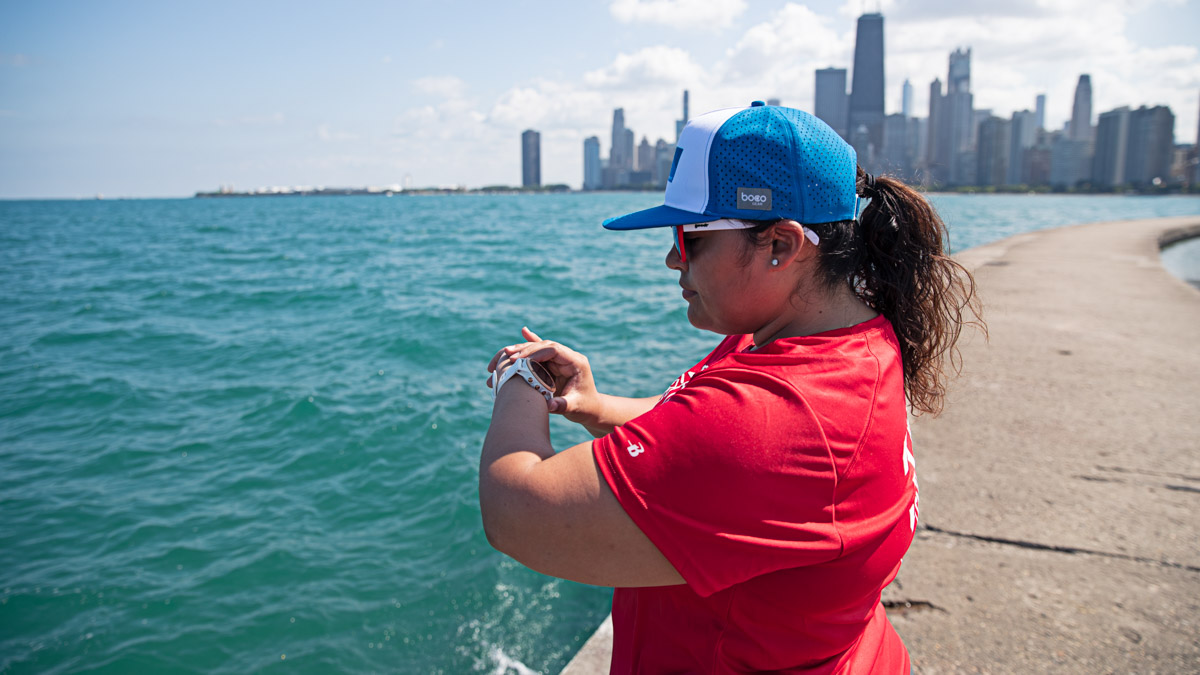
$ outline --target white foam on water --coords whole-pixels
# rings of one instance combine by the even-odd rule
[[[488,657],[493,663],[494,668],[490,671],[492,675],[509,675],[514,672],[517,675],[539,675],[539,673],[528,667],[516,659],[511,657],[505,653],[502,647],[496,646],[492,646],[488,651]]]

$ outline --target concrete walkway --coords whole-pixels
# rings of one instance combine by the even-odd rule
[[[908,647],[917,673],[1200,673],[1200,413],[1200,292],[1168,274],[1158,261],[1161,240],[1200,235],[1200,217],[1090,224],[1024,234],[962,253],[958,258],[977,276],[991,340],[969,333],[962,345],[964,370],[951,389],[943,416],[919,418],[912,423],[921,495],[920,529],[898,578],[883,594],[892,621]],[[612,633],[600,630],[563,672],[573,675],[607,672]]]

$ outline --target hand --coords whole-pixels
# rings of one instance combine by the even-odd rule
[[[510,345],[498,351],[488,364],[487,370],[495,374],[488,381],[488,387],[517,358],[529,358],[544,365],[555,378],[556,395],[548,404],[548,410],[553,413],[563,415],[571,421],[584,424],[591,418],[590,411],[596,408],[599,396],[593,379],[588,360],[585,356],[559,343],[542,339],[527,327],[523,327],[521,332],[526,342]]]

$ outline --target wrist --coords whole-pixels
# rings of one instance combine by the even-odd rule
[[[512,379],[518,379],[534,390],[548,402],[552,400],[555,392],[555,386],[553,378],[543,365],[526,358],[520,358],[512,362],[497,379],[490,392],[494,401],[503,385]]]

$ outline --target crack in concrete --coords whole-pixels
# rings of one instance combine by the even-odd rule
[[[1147,481],[1132,481],[1122,478],[1113,478],[1080,474],[1074,474],[1074,478],[1091,482],[1099,482],[1132,485],[1139,485],[1152,488],[1159,487],[1175,491],[1195,493],[1200,494],[1200,488],[1186,485],[1179,485],[1168,483],[1154,483]],[[1189,477],[1176,475],[1162,474],[1175,478],[1182,478],[1185,480],[1192,480]],[[1138,474],[1149,475],[1149,472],[1137,472]]]
[[[1188,565],[1171,561],[1155,559],[1146,557],[1067,546],[1048,544],[954,531],[941,528],[926,523],[920,526],[924,530],[935,533],[949,536],[1034,550],[1050,551],[1060,553],[1090,555],[1150,564],[1193,572],[1200,572],[1200,566]]]
[[[1096,470],[1119,473],[1132,474],[1179,479],[1191,482],[1200,482],[1200,476],[1192,476],[1180,473],[1139,469],[1133,469],[1125,467],[1116,466],[1096,465]]]

